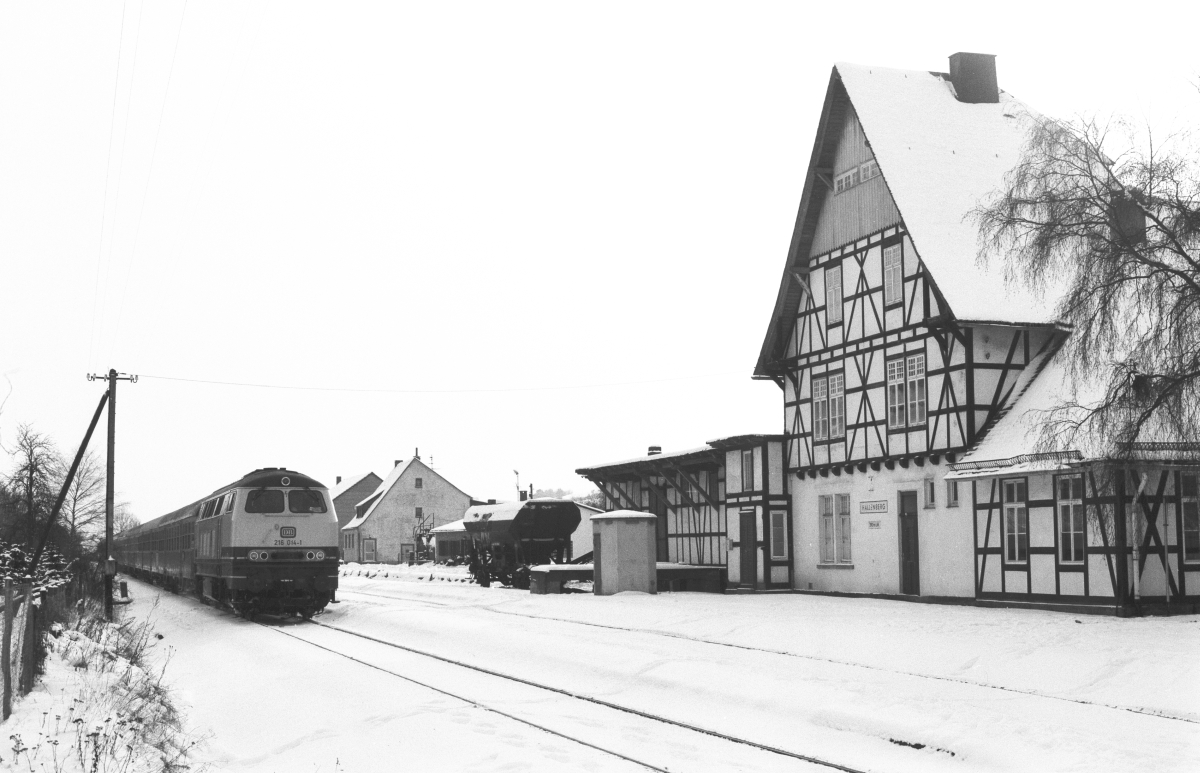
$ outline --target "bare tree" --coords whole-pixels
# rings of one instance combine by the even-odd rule
[[[137,526],[141,525],[141,521],[132,512],[127,502],[118,502],[114,504],[114,537],[118,536],[122,533]]]
[[[1008,282],[1024,282],[1034,290],[1060,296],[1058,317],[1073,328],[1063,351],[1077,389],[1046,415],[1041,444],[1045,450],[1084,446],[1121,456],[1133,440],[1195,439],[1200,429],[1200,172],[1189,136],[1177,135],[1157,143],[1151,131],[1136,138],[1127,123],[1084,120],[1065,122],[1035,116],[1020,162],[1005,179],[1005,188],[971,213],[980,227],[980,260],[1003,259]]]
[[[59,490],[58,482],[63,478],[63,462],[52,440],[36,431],[27,424],[20,424],[17,430],[17,438],[12,454],[15,466],[5,482],[10,498],[8,503],[4,529],[6,538],[14,543],[35,539],[38,534],[38,521],[49,515]]]
[[[82,459],[62,505],[59,518],[70,539],[71,550],[85,552],[93,547],[104,526],[105,516],[105,469],[94,453],[88,451]]]

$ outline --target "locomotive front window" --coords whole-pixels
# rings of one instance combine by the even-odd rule
[[[245,509],[247,513],[282,513],[284,509],[284,492],[279,490],[262,489],[249,492],[246,501]]]
[[[324,499],[319,492],[310,490],[291,490],[289,494],[289,509],[291,513],[323,513],[327,512]]]

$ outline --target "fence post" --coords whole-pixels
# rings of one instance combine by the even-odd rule
[[[25,682],[21,686],[21,695],[27,695],[33,691],[34,667],[37,662],[37,640],[38,607],[34,603],[33,585],[25,585],[25,628],[24,655],[25,663],[21,667],[21,676]]]
[[[3,671],[3,703],[2,707],[3,719],[7,720],[11,713],[11,639],[13,620],[13,609],[14,599],[11,579],[5,578],[4,583],[3,650],[0,654],[0,667]]]
[[[32,643],[33,635],[32,629],[33,625],[32,613],[33,605],[33,589],[32,584],[26,583],[20,586],[24,597],[23,610],[23,626],[21,648],[21,678],[19,686],[22,695],[26,695],[32,689],[33,651]]]

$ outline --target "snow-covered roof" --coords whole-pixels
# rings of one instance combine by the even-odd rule
[[[890,193],[895,201],[916,250],[956,318],[967,321],[1001,321],[1038,324],[1053,323],[1056,297],[1044,298],[1033,293],[1021,283],[1005,284],[1003,266],[995,260],[985,266],[977,263],[978,226],[967,214],[1004,183],[1004,175],[1019,162],[1032,112],[1013,96],[1001,91],[998,103],[960,103],[947,76],[927,72],[838,63],[835,68],[848,94]],[[983,288],[987,293],[987,303],[980,301]]]
[[[430,534],[444,534],[461,532],[466,533],[465,521],[462,519],[438,526],[430,530]]]
[[[418,465],[427,473],[436,476],[441,480],[470,499],[469,495],[464,492],[435,470],[422,462],[419,457],[413,457],[406,462],[395,465],[388,475],[371,494],[357,504],[356,509],[366,508],[362,513],[349,521],[341,530],[352,529],[362,525],[378,507],[387,494],[411,466]]]
[[[803,293],[792,277],[809,263],[812,232],[827,192],[819,177],[832,162],[841,124],[855,113],[916,251],[955,318],[967,322],[1003,322],[1025,324],[1051,324],[1056,321],[1055,305],[1062,292],[1055,289],[1040,297],[1019,282],[1006,283],[1002,261],[978,262],[978,226],[967,214],[1004,183],[1004,175],[1018,163],[1030,121],[1036,114],[1013,96],[1001,90],[998,103],[968,103],[959,101],[947,74],[839,63],[834,66],[805,183],[793,238],[772,317],[754,375],[770,376],[773,362],[781,356]]]
[[[709,440],[706,446],[678,451],[659,453],[618,461],[578,468],[575,473],[585,476],[593,472],[631,465],[636,465],[663,460],[680,459],[688,457],[710,457],[729,448],[753,447],[766,440],[780,440],[783,436],[775,434],[744,434]]]
[[[336,484],[334,488],[330,490],[330,497],[335,500],[340,496],[350,489],[361,482],[366,478],[374,474],[373,472],[369,471],[364,473],[343,478],[341,483]]]

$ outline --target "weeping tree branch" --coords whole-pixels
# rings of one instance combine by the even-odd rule
[[[1074,329],[1062,352],[1075,389],[1044,415],[1039,445],[1044,451],[1084,446],[1096,453],[1123,455],[1134,441],[1200,438],[1200,173],[1196,149],[1189,136],[1178,134],[1160,142],[1148,129],[1139,142],[1124,122],[1100,123],[1091,118],[1069,122],[1034,117],[1021,159],[1005,180],[1005,187],[970,213],[980,230],[979,261],[1002,260],[1006,281],[1021,283],[1058,300],[1057,315]],[[1119,140],[1126,149],[1112,150]]]

